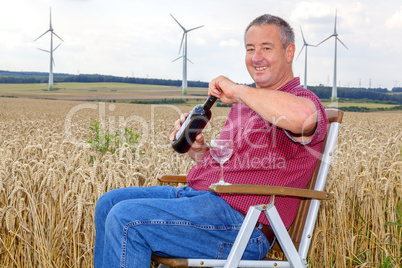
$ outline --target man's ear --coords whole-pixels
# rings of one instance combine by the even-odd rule
[[[295,52],[295,44],[291,43],[292,44],[289,44],[285,51],[287,59],[287,62],[290,63],[293,61]]]

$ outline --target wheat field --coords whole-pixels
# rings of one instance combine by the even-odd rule
[[[0,98],[0,267],[93,267],[92,261],[95,233],[93,219],[96,200],[105,192],[115,188],[130,186],[149,186],[158,184],[156,177],[161,174],[186,174],[194,163],[186,156],[173,153],[167,137],[173,129],[173,122],[178,118],[180,111],[190,111],[191,106],[168,106],[20,99],[14,98]],[[402,113],[346,113],[344,119],[328,180],[327,190],[334,193],[335,199],[323,203],[308,260],[312,267],[398,267],[402,260],[402,175]],[[135,155],[127,153],[128,148],[119,149],[114,153],[100,154],[92,149],[87,142],[90,135],[89,125],[95,120],[99,120],[105,129],[115,130],[127,126],[133,127],[140,136]],[[206,140],[217,136],[229,109],[214,107],[213,118],[205,130]]]

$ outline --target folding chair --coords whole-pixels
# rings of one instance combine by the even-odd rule
[[[318,163],[314,173],[306,189],[257,185],[235,185],[221,186],[211,185],[210,190],[217,193],[230,193],[271,195],[271,202],[268,204],[263,204],[250,207],[228,257],[226,260],[210,259],[187,259],[163,257],[152,255],[152,260],[159,263],[159,268],[172,267],[222,267],[226,268],[243,267],[307,267],[307,256],[313,233],[320,204],[320,200],[328,200],[332,198],[332,194],[324,191],[327,176],[337,139],[340,125],[343,117],[343,112],[336,109],[326,109],[329,120],[329,126]],[[286,260],[279,260],[266,258],[262,260],[241,260],[248,241],[255,227],[261,212],[265,213],[278,242],[271,249],[282,253],[286,256]],[[275,195],[286,196],[300,197],[302,200],[298,210],[297,215],[289,230],[286,229],[275,207]],[[158,179],[162,182],[173,182],[186,183],[186,177],[179,175],[163,175]]]

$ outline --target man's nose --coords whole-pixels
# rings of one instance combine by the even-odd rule
[[[252,58],[252,61],[255,62],[260,62],[263,58],[263,57],[260,51],[256,50]]]

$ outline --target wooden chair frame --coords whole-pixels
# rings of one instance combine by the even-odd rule
[[[229,255],[227,260],[207,259],[192,259],[170,258],[152,255],[152,260],[159,263],[159,268],[170,267],[222,267],[226,268],[243,267],[307,267],[307,256],[311,241],[321,200],[328,200],[334,197],[332,194],[324,191],[326,181],[328,172],[332,158],[343,116],[343,112],[337,109],[326,109],[329,121],[328,129],[320,157],[313,175],[306,189],[259,185],[211,185],[210,190],[217,193],[231,193],[271,195],[271,202],[268,204],[263,204],[250,207],[237,237]],[[256,260],[241,260],[244,251],[252,232],[255,227],[261,212],[265,213],[278,242],[270,249],[282,253],[286,256],[286,260],[274,260],[270,259]],[[302,198],[296,217],[288,231],[286,229],[275,207],[274,199],[276,195],[283,196],[292,196]],[[182,175],[163,175],[158,179],[162,182],[169,182],[186,183],[186,176]]]

